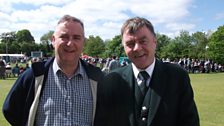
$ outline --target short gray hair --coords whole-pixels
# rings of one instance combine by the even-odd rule
[[[128,31],[130,34],[134,34],[138,29],[144,26],[146,26],[150,32],[154,35],[155,38],[156,36],[156,34],[155,34],[153,26],[150,21],[144,18],[138,17],[133,17],[135,18],[131,18],[126,21],[123,25],[121,29],[121,35],[122,37],[126,29],[127,30],[127,29],[130,31]]]
[[[75,17],[68,15],[64,15],[58,22],[58,24],[65,22],[73,21],[74,22],[80,23],[83,29],[84,29],[84,25],[82,21],[79,19]]]

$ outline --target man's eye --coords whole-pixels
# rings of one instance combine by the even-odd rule
[[[58,38],[60,38],[64,41],[70,40],[69,39],[69,37],[65,35],[63,35]]]
[[[139,42],[142,44],[146,44],[147,42],[148,41],[144,39]]]
[[[63,36],[65,35],[61,36],[59,37],[61,38],[68,38],[68,36]]]
[[[80,40],[81,38],[81,36],[74,36],[73,39],[76,40]]]
[[[131,47],[132,47],[136,44],[132,43],[126,43],[126,46]]]

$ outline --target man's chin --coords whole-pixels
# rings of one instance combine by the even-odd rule
[[[145,62],[137,62],[139,63],[135,63],[135,66],[140,69],[144,69],[147,68],[147,64],[146,66]]]

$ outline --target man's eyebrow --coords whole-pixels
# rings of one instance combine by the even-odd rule
[[[136,40],[142,40],[148,38],[145,36],[143,36],[138,39]]]

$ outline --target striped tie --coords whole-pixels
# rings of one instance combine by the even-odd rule
[[[144,97],[146,93],[148,88],[147,87],[147,79],[149,78],[149,74],[145,71],[141,71],[140,74],[144,79],[144,81],[143,79],[141,85],[140,83],[140,88],[143,95]]]

